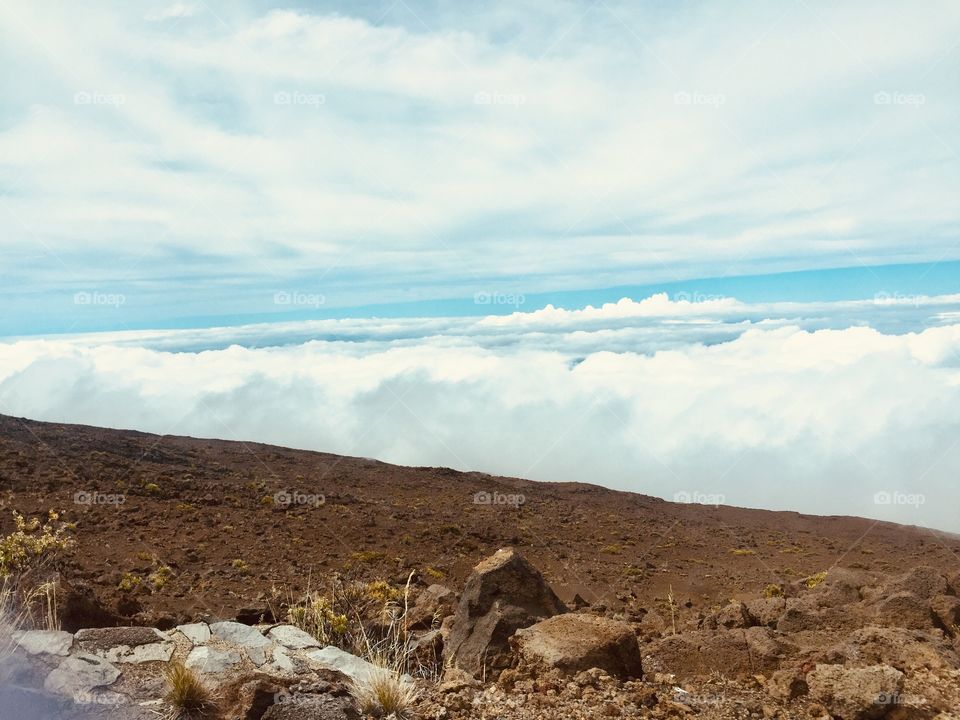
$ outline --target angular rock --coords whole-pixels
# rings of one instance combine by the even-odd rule
[[[74,640],[73,635],[67,632],[52,630],[32,630],[13,632],[13,638],[17,645],[29,654],[36,655],[46,654],[60,656],[68,656]]]
[[[99,656],[83,653],[78,653],[64,659],[46,678],[44,682],[44,689],[52,693],[73,697],[86,695],[98,688],[111,685],[120,677],[121,673],[114,665]]]
[[[499,551],[476,566],[467,582],[459,603],[445,648],[445,663],[455,665],[477,677],[508,667],[510,663],[509,639],[515,631],[567,610],[540,573],[511,547]]]
[[[78,630],[75,636],[77,647],[83,652],[94,654],[114,663],[169,662],[176,645],[169,640],[167,636],[154,628],[140,627],[109,627]]]
[[[440,584],[432,584],[419,594],[413,606],[408,613],[407,621],[409,629],[424,630],[431,629],[446,617],[453,614],[456,608],[456,594],[450,589]]]
[[[583,614],[561,614],[535,624],[527,628],[518,630],[511,641],[523,665],[530,668],[555,669],[571,675],[593,668],[600,668],[612,676],[624,679],[642,677],[642,658],[635,632],[630,624],[596,616]]]
[[[920,565],[895,579],[890,590],[894,592],[899,591],[911,593],[921,598],[929,600],[936,595],[947,594],[948,588],[946,577],[938,570],[930,566]]]
[[[922,669],[935,670],[945,667],[960,667],[960,660],[954,651],[937,632],[926,633],[899,628],[871,627],[855,630],[841,643],[833,648],[830,654],[841,662],[866,665],[885,664],[904,672],[915,672]]]
[[[682,680],[719,672],[725,676],[733,678],[776,670],[783,659],[795,653],[797,649],[776,633],[764,627],[755,627],[745,630],[695,631],[668,636],[651,644],[644,654],[644,674],[663,673],[673,674]]]
[[[355,681],[361,681],[380,671],[378,667],[369,662],[340,649],[334,646],[328,646],[318,650],[309,651],[304,654],[309,660],[324,668],[335,670]]]
[[[241,657],[238,652],[231,650],[219,650],[206,646],[199,646],[192,649],[185,660],[186,667],[205,673],[216,674],[223,673],[241,662]]]
[[[898,592],[883,599],[876,605],[874,623],[881,626],[910,628],[917,629],[927,629],[933,627],[933,618],[929,601],[910,592]]]
[[[201,622],[181,625],[177,626],[175,629],[185,636],[193,645],[201,645],[206,643],[210,640],[211,632],[207,623]]]
[[[230,644],[238,647],[242,647],[252,662],[258,667],[264,664],[267,660],[266,649],[272,642],[260,632],[257,628],[232,621],[212,623],[209,628],[213,636]]]
[[[888,665],[877,665],[861,668],[848,668],[843,666],[818,664],[806,677],[810,696],[825,706],[832,715],[840,720],[868,720],[884,717],[897,702],[903,687],[904,674]]]
[[[268,637],[275,642],[288,648],[293,649],[320,648],[321,644],[316,638],[301,629],[291,625],[281,625],[273,628],[267,633]]]
[[[295,695],[285,701],[272,705],[262,717],[262,720],[359,720],[360,715],[349,698],[330,695]]]
[[[735,601],[730,603],[719,611],[716,616],[717,626],[725,628],[743,628],[747,627],[751,624],[745,604],[739,601]]]
[[[949,595],[937,595],[932,598],[931,603],[931,607],[935,620],[940,627],[950,635],[955,636],[960,635],[960,598]]]
[[[786,602],[784,598],[780,597],[772,597],[768,598],[758,598],[750,600],[745,603],[746,611],[750,625],[771,627],[772,628],[777,626],[778,621],[786,606]]]

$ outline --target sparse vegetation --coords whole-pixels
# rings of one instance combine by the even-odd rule
[[[238,558],[231,561],[231,567],[238,572],[242,574],[245,574],[249,572],[249,565],[242,559]]]
[[[43,524],[39,518],[26,519],[14,510],[15,531],[0,539],[0,577],[5,578],[14,575],[21,577],[48,563],[61,551],[68,547],[72,540],[66,535],[67,529],[59,520],[59,515],[51,510],[48,514],[48,521]]]
[[[216,703],[213,693],[191,669],[186,667],[182,662],[171,662],[165,672],[167,687],[166,701],[176,709],[177,713],[176,717],[187,718],[211,718],[215,716],[217,710]]]
[[[380,668],[365,678],[350,682],[349,690],[359,710],[365,715],[377,717],[391,717],[403,720],[412,716],[412,708],[419,695],[416,686],[389,668]]]
[[[783,588],[779,585],[775,584],[768,584],[764,589],[762,594],[764,598],[775,598],[784,596]]]
[[[730,550],[730,554],[737,556],[750,556],[756,554],[755,550],[747,548],[734,548]]]
[[[827,571],[823,571],[807,577],[803,581],[807,588],[811,589],[816,587],[824,581],[828,575]]]
[[[139,587],[142,583],[142,578],[137,574],[130,572],[125,572],[121,578],[120,582],[118,584],[118,588],[123,591],[128,592],[132,591]]]

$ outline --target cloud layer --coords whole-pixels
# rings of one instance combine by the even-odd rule
[[[262,310],[251,289],[290,287],[324,293],[330,306],[433,298],[499,288],[516,291],[612,286],[726,274],[956,257],[958,172],[957,3],[933,1],[905,9],[899,4],[805,2],[757,8],[756,3],[660,5],[622,2],[496,3],[479,13],[438,9],[435,3],[311,3],[312,12],[249,2],[209,2],[122,6],[100,2],[75,5],[43,1],[0,6],[0,62],[15,70],[0,78],[0,262],[5,280],[0,299],[11,312],[57,317],[74,292],[100,290],[142,297],[158,318]]]
[[[928,319],[903,334],[884,333],[868,325],[829,327],[855,303],[832,307],[791,305],[792,314],[778,319],[769,310],[729,300],[691,304],[660,297],[590,310],[519,314],[506,318],[379,321],[332,321],[271,329],[294,344],[247,348],[263,327],[32,340],[0,344],[0,412],[42,419],[281,444],[418,465],[443,465],[546,480],[581,480],[673,499],[719,495],[730,504],[830,514],[857,514],[960,531],[956,513],[960,457],[960,326],[943,321],[957,308],[957,298],[928,299],[908,306]],[[874,319],[903,308],[871,305]]]

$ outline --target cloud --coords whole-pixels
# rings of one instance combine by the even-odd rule
[[[545,480],[579,480],[665,497],[719,493],[731,504],[829,514],[855,514],[960,531],[954,510],[959,499],[955,472],[960,463],[960,325],[938,325],[892,335],[866,325],[835,327],[822,318],[793,324],[772,318],[743,322],[756,308],[739,302],[706,323],[665,321],[692,318],[685,303],[673,303],[675,318],[623,312],[645,307],[669,314],[669,299],[625,301],[579,315],[561,315],[555,327],[462,318],[326,321],[276,330],[292,344],[253,348],[229,343],[250,341],[256,328],[103,335],[53,340],[27,340],[0,345],[0,411],[40,419],[133,428],[155,432],[258,441],[382,459],[411,465],[442,465]],[[873,306],[874,314],[903,312],[899,307]],[[209,349],[183,350],[189,344],[205,344]]]
[[[933,261],[956,255],[957,101],[950,69],[959,10],[950,2],[880,13],[875,5],[756,7],[736,4],[719,13],[705,4],[677,14],[645,5],[568,3],[501,6],[483,16],[434,8],[428,3],[400,3],[385,14],[330,2],[314,12],[271,9],[252,3],[173,4],[144,13],[95,2],[78,6],[44,2],[0,8],[0,57],[24,71],[5,80],[0,106],[0,184],[8,223],[0,239],[7,303],[29,292],[34,314],[54,289],[171,289],[154,297],[155,312],[203,314],[203,307],[268,277],[281,285],[296,275],[323,276],[333,302],[341,294],[388,302],[510,283],[523,292],[901,260]],[[226,289],[209,280],[233,277]]]

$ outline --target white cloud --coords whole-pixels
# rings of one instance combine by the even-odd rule
[[[547,480],[581,480],[671,498],[678,492],[721,493],[732,504],[830,514],[855,514],[958,530],[956,470],[960,465],[960,325],[944,325],[893,336],[867,326],[806,329],[777,320],[741,321],[758,308],[736,302],[729,316],[698,324],[683,303],[673,303],[673,316],[687,322],[672,325],[670,306],[658,297],[650,301],[624,301],[580,315],[550,316],[554,325],[513,323],[496,326],[477,319],[361,320],[287,325],[276,332],[296,344],[254,349],[228,344],[262,335],[263,328],[100,335],[58,340],[28,340],[0,345],[0,411],[42,419],[134,428],[156,432],[251,440],[363,456],[416,465],[444,465]],[[897,494],[926,497],[923,505],[899,504]],[[182,351],[205,336],[212,351]],[[656,306],[658,315],[623,311]],[[891,493],[891,503],[875,502],[876,493]],[[873,308],[875,313],[901,312],[897,307]],[[721,342],[702,343],[722,331]]]
[[[682,16],[631,5],[501,7],[483,18],[401,5],[382,18],[331,12],[265,11],[246,4],[173,5],[151,11],[150,18],[97,3],[82,6],[43,3],[1,7],[0,40],[24,70],[0,97],[0,185],[10,220],[0,244],[13,258],[40,250],[47,263],[9,263],[10,285],[35,288],[106,279],[156,283],[232,269],[239,278],[252,274],[351,273],[351,286],[396,301],[401,287],[426,285],[432,298],[450,284],[521,277],[526,291],[701,276],[706,274],[952,257],[956,238],[957,100],[950,70],[958,7],[949,3],[884,13],[872,5],[838,7],[808,3],[763,11],[744,4],[719,13],[703,5]],[[877,106],[873,94],[882,90],[926,93],[923,106]],[[718,107],[677,104],[677,92],[720,93],[726,101]],[[77,104],[73,98],[83,92],[124,102]],[[527,12],[538,17],[537,30],[517,33]],[[475,102],[478,91],[493,94],[489,104]],[[524,98],[522,103],[496,102],[496,96]],[[276,103],[277,93],[291,93],[291,103]]]

